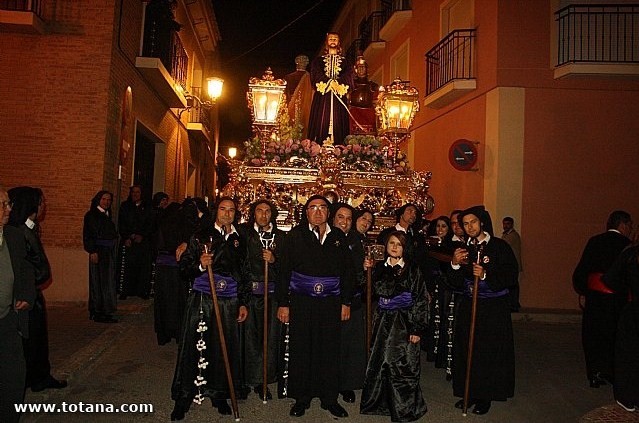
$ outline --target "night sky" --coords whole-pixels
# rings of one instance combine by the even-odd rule
[[[326,34],[345,0],[212,0],[222,39],[220,43],[221,65],[221,76],[225,81],[222,97],[219,101],[219,111],[221,120],[220,145],[220,152],[225,155],[229,146],[241,147],[243,142],[251,137],[250,115],[246,100],[246,92],[248,88],[248,79],[253,76],[261,77],[268,66],[272,68],[274,78],[283,78],[286,74],[295,71],[294,58],[300,54],[306,54],[312,60],[318,53]],[[319,5],[257,49],[249,51],[269,37],[276,33],[317,4]]]

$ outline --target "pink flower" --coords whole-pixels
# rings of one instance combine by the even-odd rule
[[[352,151],[355,153],[357,153],[361,151],[362,149],[361,145],[357,144],[352,146]]]
[[[342,153],[340,148],[335,148],[334,153],[336,157],[339,157]]]
[[[310,147],[311,143],[312,142],[308,139],[305,139],[301,141],[301,144],[305,149]]]
[[[261,159],[257,158],[253,158],[251,161],[251,163],[257,166],[261,166],[262,162],[261,163]]]
[[[280,157],[281,156],[275,155],[273,159],[275,162],[279,162],[280,161]]]
[[[313,157],[319,154],[321,148],[318,144],[314,143],[312,144],[310,148],[310,155]]]
[[[291,153],[291,149],[292,148],[288,147],[285,149],[285,153],[287,154]]]

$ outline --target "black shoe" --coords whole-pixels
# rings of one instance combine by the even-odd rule
[[[289,415],[296,417],[300,417],[304,415],[306,410],[310,407],[310,404],[305,402],[297,401],[293,406],[290,411]]]
[[[340,394],[341,394],[344,401],[344,402],[349,403],[354,403],[356,399],[356,396],[354,392],[355,391],[349,390],[345,391],[341,391]]]
[[[31,387],[32,392],[38,392],[42,391],[46,389],[61,389],[66,388],[68,384],[66,380],[57,380],[50,375],[42,381],[37,382],[32,384]]]
[[[96,315],[93,320],[96,322],[101,323],[118,323],[118,320],[111,316],[107,315]]]
[[[333,416],[338,417],[348,417],[348,413],[347,412],[342,406],[337,403],[333,403],[335,404],[326,405],[322,404],[321,408],[329,411]]]
[[[186,411],[184,407],[178,403],[176,402],[173,410],[170,417],[172,422],[173,421],[179,421],[184,419]]]
[[[463,398],[461,399],[455,403],[455,408],[462,409],[463,411],[464,404],[464,400]],[[468,401],[468,408],[472,407],[472,406],[478,402],[478,401],[471,398]]]
[[[636,408],[633,404],[629,403],[624,403],[617,399],[616,401],[618,405],[622,407],[625,410],[629,412],[635,412],[636,410]]]
[[[475,406],[472,411],[473,414],[479,415],[483,415],[487,413],[490,410],[491,406],[491,401],[490,401],[480,400],[482,401],[477,401]]]
[[[226,400],[213,400],[212,402],[213,406],[217,408],[219,414],[224,415],[231,415],[232,411]]]
[[[264,400],[263,390],[263,386],[261,385],[256,385],[253,390],[258,395],[260,399]],[[267,386],[266,391],[266,400],[272,400],[272,395],[269,388]]]

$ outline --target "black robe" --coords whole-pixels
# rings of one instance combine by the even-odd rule
[[[330,91],[323,94],[317,91],[316,84],[322,82],[327,83],[330,79],[325,70],[327,56],[319,56],[312,61],[310,74],[312,87],[314,91],[309,120],[308,136],[310,140],[322,144],[328,136],[331,112],[331,97],[333,104],[333,124],[334,144],[344,144],[344,139],[349,133],[349,118],[347,106],[347,95],[340,96]],[[347,85],[352,88],[352,79],[353,71],[351,62],[342,56],[337,56],[341,58],[341,71],[333,78],[343,85]]]
[[[477,308],[469,394],[471,399],[488,401],[497,400],[506,400],[514,395],[515,375],[515,364],[514,345],[508,288],[517,284],[518,276],[518,264],[510,246],[499,238],[491,237],[488,243],[484,245],[482,255],[482,265],[487,273],[484,281],[480,281]],[[452,373],[453,379],[453,394],[458,397],[463,397],[467,364],[468,341],[471,319],[472,297],[470,288],[474,277],[472,273],[472,264],[467,264],[456,270],[451,267],[448,273],[448,283],[455,289],[464,290],[459,298],[460,302],[455,324]],[[472,244],[468,246],[470,259],[477,256],[475,248]],[[482,295],[493,296],[482,299]]]
[[[614,384],[613,388],[615,399],[625,404],[639,404],[639,246],[634,246],[623,251],[603,278],[604,282],[617,293],[627,295],[630,299],[621,310],[616,333],[614,364]]]
[[[586,363],[587,377],[592,379],[598,372],[611,379],[614,372],[614,349],[617,326],[621,310],[626,302],[625,294],[615,293],[604,293],[588,289],[587,281],[590,274],[602,274],[609,270],[615,260],[621,252],[631,241],[617,231],[608,231],[590,238],[583,252],[580,260],[573,274],[573,286],[578,293],[585,296],[585,301],[582,320],[582,341]]]
[[[201,333],[206,346],[201,355],[209,364],[202,372],[202,377],[208,382],[200,388],[202,396],[214,399],[228,399],[230,395],[211,295],[192,290],[188,298],[183,321],[177,362],[172,387],[172,399],[187,408],[198,392],[198,387],[193,383],[198,375],[198,362],[201,353],[195,347],[201,335],[197,330],[200,320],[206,324],[207,330]],[[233,382],[239,397],[246,394],[241,376],[241,365],[240,332],[237,320],[239,307],[248,305],[250,286],[241,279],[241,270],[244,253],[239,236],[235,233],[227,234],[226,239],[211,225],[192,237],[186,250],[182,255],[179,265],[181,273],[191,280],[204,274],[199,268],[200,258],[204,243],[211,242],[214,259],[213,270],[215,274],[233,277],[238,284],[237,297],[230,298],[218,297],[218,302]]]
[[[426,326],[428,307],[426,296],[426,285],[417,266],[405,265],[403,269],[389,266],[384,263],[378,263],[375,269],[374,282],[375,296],[390,298],[409,291],[412,298],[412,305],[407,309],[385,310],[378,307],[375,315],[371,353],[366,373],[360,408],[362,414],[390,415],[393,422],[403,422],[417,420],[427,412],[427,407],[423,397],[420,385],[420,344],[408,342],[410,335],[421,335]]]
[[[83,235],[83,243],[85,251],[90,254],[98,253],[98,263],[89,263],[89,297],[88,306],[90,315],[111,315],[116,311],[117,305],[115,266],[116,249],[118,234],[115,225],[110,216],[93,206],[84,216]]]
[[[128,199],[120,207],[118,219],[118,228],[121,239],[120,260],[120,273],[121,293],[124,297],[131,295],[148,298],[151,290],[152,252],[153,217],[151,207],[144,202],[137,205]],[[133,242],[133,235],[141,235],[141,242]],[[131,240],[131,244],[128,248],[123,244],[127,240]]]
[[[288,385],[288,396],[303,402],[308,402],[314,397],[319,397],[324,405],[336,403],[338,394],[339,370],[341,305],[350,305],[354,278],[352,261],[344,234],[341,230],[333,228],[322,245],[306,223],[302,223],[290,231],[284,242],[281,258],[281,273],[276,286],[276,296],[279,307],[290,307],[289,325],[290,329],[290,355]],[[316,297],[289,293],[291,275],[293,271],[309,276],[340,277],[340,296]]]
[[[341,323],[341,342],[339,386],[339,391],[352,390],[359,390],[363,386],[367,363],[366,348],[366,317],[365,290],[366,282],[363,269],[364,254],[363,239],[357,231],[353,230],[347,234],[347,243],[352,256],[356,283],[351,304],[351,315],[350,319]]]
[[[246,384],[250,386],[262,386],[263,380],[263,347],[264,325],[264,294],[251,293],[249,301],[248,319],[244,322],[244,344],[243,365]],[[262,257],[263,246],[258,233],[254,228],[244,224],[239,229],[246,251],[246,258],[243,265],[243,278],[252,286],[254,282],[264,282],[264,261]],[[279,343],[282,323],[277,319],[277,307],[274,292],[268,292],[268,347],[267,382],[271,383],[276,381],[279,355]],[[277,260],[273,263],[268,265],[268,278],[271,283],[276,283],[279,267],[279,256],[285,232],[278,229],[273,229],[273,243],[271,248]]]

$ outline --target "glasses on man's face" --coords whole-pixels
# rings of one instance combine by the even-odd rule
[[[0,204],[1,204],[3,208],[12,208],[13,206],[13,202],[9,201],[1,201]]]
[[[310,205],[308,208],[309,210],[314,211],[325,211],[329,208],[328,207],[327,205]]]

